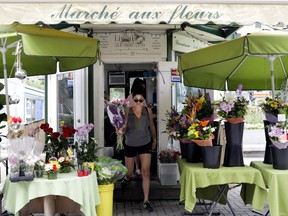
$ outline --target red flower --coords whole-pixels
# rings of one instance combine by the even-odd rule
[[[56,139],[59,138],[60,134],[59,132],[54,132],[52,135],[54,136],[52,137]]]
[[[44,130],[45,133],[48,129],[49,127],[49,124],[47,123],[43,123],[45,124],[41,124],[40,127],[43,131]]]
[[[52,167],[53,171],[57,171],[57,167],[56,164],[53,164],[53,169]]]

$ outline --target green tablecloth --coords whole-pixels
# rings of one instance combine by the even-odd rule
[[[210,190],[212,185],[219,185],[233,183],[242,183],[241,196],[245,204],[251,204],[254,210],[263,210],[266,198],[266,193],[267,193],[265,184],[260,172],[258,170],[248,166],[242,167],[221,167],[218,169],[211,169],[203,168],[202,163],[187,163],[185,159],[178,159],[177,162],[179,166],[180,174],[180,183],[181,187],[180,196],[180,201],[185,201],[185,209],[191,213],[196,203],[196,196],[198,199],[198,190],[203,189],[202,193],[208,195],[204,198],[206,199],[212,195],[215,196],[215,190]],[[195,194],[197,189],[197,195]]]
[[[83,214],[89,216],[96,214],[95,206],[99,204],[100,200],[96,175],[96,172],[92,172],[89,176],[83,177],[78,177],[76,171],[69,173],[58,173],[57,179],[53,180],[48,180],[47,177],[41,178],[34,178],[34,180],[29,182],[23,181],[12,183],[9,179],[9,174],[6,179],[3,190],[6,201],[5,207],[7,211],[15,214],[16,216],[19,215],[19,211],[31,200],[38,197],[43,197],[49,195],[55,195],[64,196],[69,198],[80,205],[80,209]]]
[[[265,183],[269,189],[268,192],[268,202],[270,211],[270,215],[275,216],[287,216],[288,214],[288,189],[287,185],[288,181],[288,170],[279,170],[273,169],[272,165],[264,164],[263,162],[257,161],[251,161],[251,166],[259,170],[261,173],[265,182]]]

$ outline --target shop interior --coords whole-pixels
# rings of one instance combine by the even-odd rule
[[[146,100],[147,106],[151,107],[154,115],[154,123],[157,130],[157,98],[156,91],[157,87],[156,76],[157,64],[152,62],[150,63],[135,63],[105,64],[104,67],[105,78],[106,77],[104,86],[105,88],[105,95],[106,99],[111,101],[116,100],[121,100],[127,98],[131,91],[130,91],[134,80],[137,78],[143,79],[146,84]],[[104,131],[105,147],[114,147],[114,158],[120,159],[124,162],[124,151],[117,152],[115,149],[117,140],[117,136],[114,128],[111,124],[106,112],[105,110],[104,127]],[[157,154],[155,151],[152,155],[151,168],[151,172],[152,176],[157,176]]]

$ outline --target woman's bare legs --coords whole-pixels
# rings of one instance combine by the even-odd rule
[[[147,201],[149,201],[149,197],[150,183],[150,170],[151,158],[151,154],[140,154],[139,156],[141,164],[142,183],[142,185],[144,196],[144,204]]]

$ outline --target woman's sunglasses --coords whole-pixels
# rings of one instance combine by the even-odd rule
[[[135,103],[140,102],[140,103],[144,102],[144,99],[140,99],[134,98],[134,101]]]

